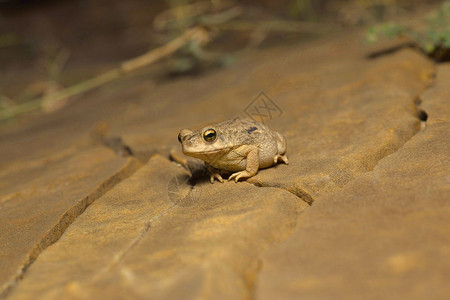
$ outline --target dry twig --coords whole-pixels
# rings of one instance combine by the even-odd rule
[[[42,97],[29,102],[13,106],[0,110],[0,121],[8,119],[24,113],[39,109],[42,109],[44,103],[50,102],[54,103],[62,100],[85,92],[115,80],[139,68],[152,64],[160,59],[173,53],[190,42],[194,42],[202,45],[209,41],[209,35],[204,27],[198,26],[184,32],[183,34],[159,48],[154,49],[138,57],[122,63],[119,67],[106,72],[99,75],[50,95],[45,95]]]

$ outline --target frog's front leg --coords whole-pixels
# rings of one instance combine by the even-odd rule
[[[220,182],[223,183],[224,181],[221,175],[219,170],[213,167],[207,163],[205,162],[206,167],[208,172],[210,175],[210,181],[213,185],[214,181],[214,179],[216,179]]]
[[[254,176],[258,172],[259,166],[259,150],[257,146],[253,145],[250,146],[246,146],[244,150],[243,154],[246,158],[247,163],[246,164],[246,169],[243,171],[238,172],[234,173],[229,176],[228,181],[229,181],[234,178],[236,183],[241,178],[248,178]]]

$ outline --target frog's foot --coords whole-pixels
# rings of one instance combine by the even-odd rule
[[[237,172],[230,175],[228,179],[228,181],[233,180],[231,179],[235,178],[235,182],[239,182],[237,181],[241,178],[246,178],[254,176],[256,174],[252,174],[245,170],[243,171]]]
[[[213,185],[214,181],[214,179],[216,179],[220,182],[223,183],[224,181],[222,177],[219,173],[215,172],[216,173],[211,173],[210,176],[210,181]]]
[[[279,159],[280,159],[286,164],[288,164],[288,159],[286,155],[281,155],[277,154],[274,158],[274,164],[277,164]]]
[[[210,181],[213,185],[214,181],[214,179],[216,179],[220,182],[223,183],[224,181],[220,173],[220,170],[217,169],[213,167],[207,163],[205,163],[206,169],[207,167],[208,172],[210,175]]]

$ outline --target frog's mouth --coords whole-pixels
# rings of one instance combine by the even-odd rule
[[[223,148],[219,149],[206,151],[183,151],[184,154],[203,154],[201,155],[215,154],[223,151],[230,148]]]
[[[228,147],[224,147],[212,150],[202,150],[190,151],[190,149],[182,149],[183,153],[187,155],[191,155],[192,156],[197,155],[201,156],[214,155],[223,152],[230,151],[235,147],[230,146]]]

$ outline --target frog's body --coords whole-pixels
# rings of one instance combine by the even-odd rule
[[[288,162],[286,155],[286,140],[280,133],[270,130],[264,125],[249,118],[241,119],[237,118],[212,125],[206,127],[200,130],[194,131],[187,129],[181,130],[178,138],[182,146],[182,150],[184,154],[200,159],[206,162],[208,169],[211,174],[211,183],[216,177],[220,182],[224,182],[219,172],[222,170],[236,173],[231,174],[228,180],[235,178],[236,183],[241,178],[246,178],[254,176],[258,171],[258,169],[265,168],[275,165],[280,158],[286,165]]]

